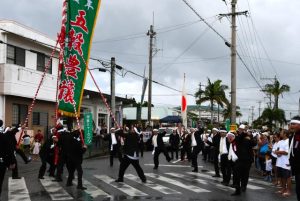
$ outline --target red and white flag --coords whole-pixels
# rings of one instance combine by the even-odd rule
[[[186,129],[187,127],[187,101],[186,97],[185,84],[185,75],[184,73],[184,78],[182,92],[181,108],[181,111],[182,123],[185,127]]]

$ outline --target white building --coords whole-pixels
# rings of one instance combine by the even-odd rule
[[[13,21],[0,20],[0,118],[3,119],[6,125],[14,125],[24,122],[37,89],[46,65],[49,63],[50,57],[56,42],[52,39],[43,34],[36,31],[30,28]],[[50,63],[49,69],[46,75],[37,97],[36,103],[28,122],[28,128],[34,130],[41,129],[46,133],[54,124],[56,93],[58,62],[58,52],[56,51]],[[92,97],[95,99],[84,99],[82,103],[82,107],[81,111],[91,111],[93,114],[93,119],[96,125],[101,123],[110,124],[110,116],[100,97],[96,101],[94,92],[89,91],[85,91],[86,97]],[[126,100],[121,98],[116,97],[117,114],[121,114],[122,104]],[[117,115],[120,122],[122,118]],[[107,99],[111,97],[104,95]]]

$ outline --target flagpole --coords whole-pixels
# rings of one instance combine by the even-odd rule
[[[185,74],[184,72],[184,77],[183,84],[182,93],[181,108],[182,123],[185,127],[186,129],[187,127],[187,102],[186,98],[185,83]]]

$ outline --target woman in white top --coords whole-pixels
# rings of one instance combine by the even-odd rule
[[[277,134],[273,135],[273,141],[274,139],[272,146],[273,147],[270,147],[272,151],[271,154],[272,161],[272,165],[274,172],[274,180],[273,184],[275,185],[279,185],[280,187],[280,180],[278,178],[277,168],[276,166],[277,154],[276,156],[275,152],[278,148],[278,143],[280,140],[280,133],[275,133]]]

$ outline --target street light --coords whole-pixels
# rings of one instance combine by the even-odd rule
[[[97,70],[98,68],[99,72],[104,72],[109,71],[107,69],[98,67],[96,68],[88,69],[91,70]]]

